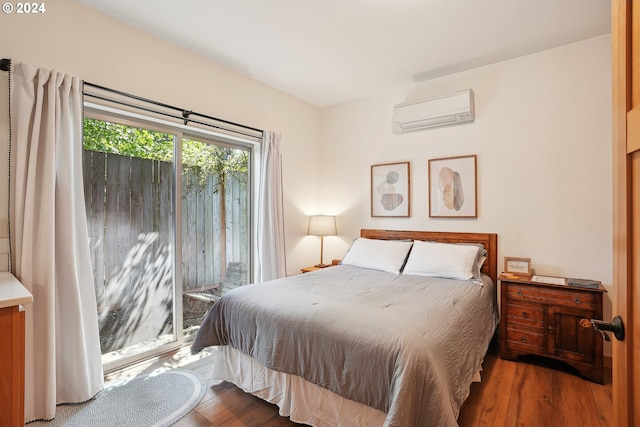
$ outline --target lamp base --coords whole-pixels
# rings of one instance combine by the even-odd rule
[[[328,264],[317,264],[315,265],[314,266],[314,267],[321,268],[325,268],[331,266]]]

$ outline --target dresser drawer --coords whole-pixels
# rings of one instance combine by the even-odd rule
[[[518,302],[520,301],[509,304],[506,308],[506,320],[508,324],[517,324],[535,328],[539,327],[542,328],[544,320],[544,312],[543,305],[539,304],[530,304],[526,302]]]
[[[538,328],[532,328],[520,327],[514,324],[508,324],[507,326],[506,343],[509,348],[538,354],[542,354],[544,351],[544,331],[542,327]]]
[[[506,293],[508,298],[514,301],[527,302],[537,302],[552,305],[556,305],[568,307],[578,307],[590,310],[594,309],[594,296],[592,292],[579,291],[571,289],[561,289],[545,287],[539,287],[532,285],[525,284],[507,283]]]

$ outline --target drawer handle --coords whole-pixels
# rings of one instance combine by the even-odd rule
[[[526,336],[522,336],[521,338],[521,342],[523,343],[527,343],[527,339]]]
[[[522,292],[519,288],[518,291],[517,290],[516,295],[521,296],[524,294]]]
[[[581,297],[575,297],[574,299],[574,303],[579,304],[583,303],[582,302],[580,298]]]
[[[525,311],[524,312],[523,310],[522,315],[524,318],[528,318],[529,317],[529,313]]]

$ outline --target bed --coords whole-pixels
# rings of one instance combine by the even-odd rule
[[[245,391],[278,405],[280,414],[296,422],[317,426],[456,426],[460,408],[468,395],[470,385],[477,377],[498,322],[495,282],[497,274],[497,234],[376,230],[362,229],[340,265],[296,276],[238,288],[222,297],[208,312],[192,345],[192,352],[196,353],[209,346],[216,346],[213,368],[213,378],[231,382]]]

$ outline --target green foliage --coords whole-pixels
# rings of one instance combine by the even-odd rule
[[[84,119],[84,149],[161,161],[173,161],[173,135],[89,118]],[[218,192],[225,185],[227,178],[234,177],[245,180],[248,175],[248,152],[244,150],[218,146],[194,140],[184,139],[182,143],[182,154],[183,174],[190,173],[195,175],[201,188],[205,186],[211,174],[217,178],[214,192]]]
[[[173,157],[173,135],[154,131],[87,118],[84,119],[84,149],[108,153],[164,161],[171,161]]]
[[[183,172],[188,171],[196,175],[201,186],[205,185],[207,180],[210,175],[214,175],[218,178],[218,182],[222,183],[226,182],[227,178],[233,177],[246,179],[248,172],[248,152],[244,150],[217,146],[198,141],[185,139],[182,145],[183,167]]]

